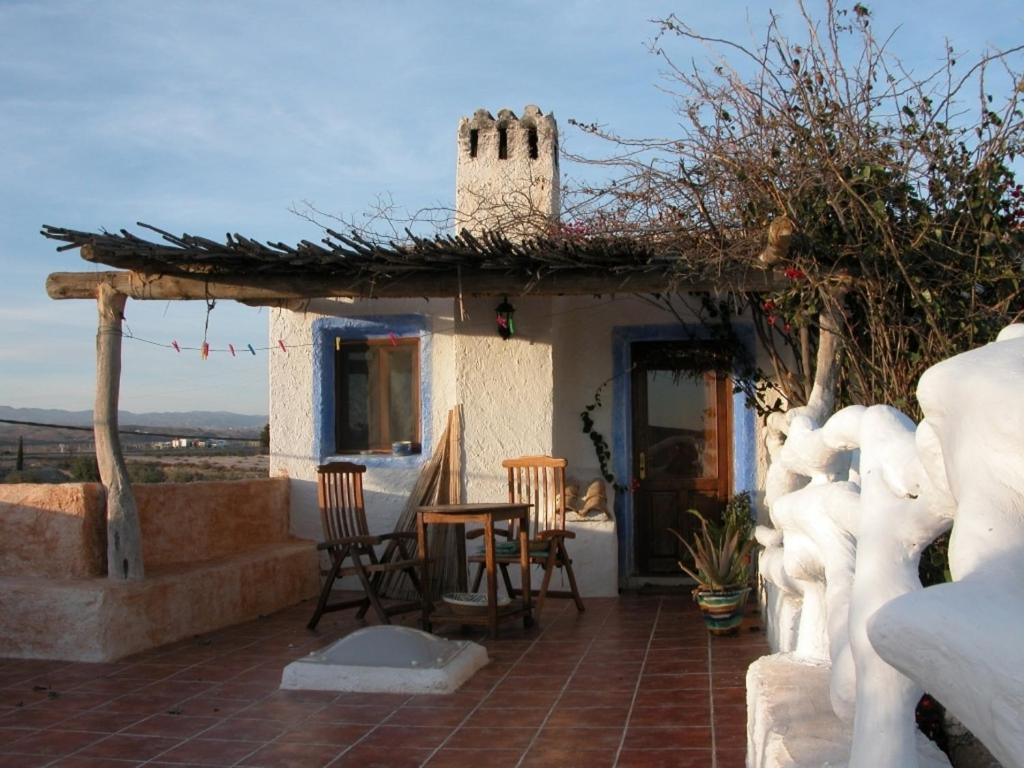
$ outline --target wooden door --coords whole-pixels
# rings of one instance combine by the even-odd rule
[[[693,507],[711,519],[720,519],[730,488],[731,450],[730,418],[731,388],[727,373],[714,370],[692,373],[673,368],[673,347],[677,352],[682,342],[658,343],[645,342],[633,344],[632,403],[633,464],[636,561],[638,574],[662,576],[681,575],[676,561],[683,559],[684,548],[667,530],[670,526],[689,538],[700,524],[687,510]]]

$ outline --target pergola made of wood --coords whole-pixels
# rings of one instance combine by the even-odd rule
[[[682,291],[763,291],[779,287],[780,280],[753,256],[730,260],[728,269],[707,260],[690,258],[696,244],[685,237],[578,237],[542,236],[515,242],[498,233],[421,238],[408,233],[408,241],[371,240],[356,233],[343,234],[329,229],[320,243],[303,240],[295,246],[261,242],[232,233],[222,242],[185,234],[179,236],[139,222],[139,226],[160,236],[158,241],[145,240],[127,231],[95,233],[44,225],[42,235],[64,243],[58,250],[79,249],[84,260],[113,267],[117,271],[52,273],[47,279],[47,294],[54,299],[95,299],[98,305],[97,386],[94,414],[97,460],[107,497],[108,577],[118,579],[144,578],[138,514],[118,436],[118,410],[123,312],[127,299],[184,300],[229,299],[251,304],[278,304],[300,299],[336,297],[379,298],[552,295],[655,294]]]
[[[329,229],[320,243],[304,240],[293,247],[280,242],[264,243],[231,233],[221,242],[186,234],[178,236],[140,222],[139,226],[160,235],[159,242],[144,240],[123,229],[118,233],[95,233],[45,226],[42,235],[65,243],[59,250],[79,248],[84,260],[124,270],[119,272],[53,273],[46,282],[51,299],[94,298],[97,285],[107,283],[123,294],[135,299],[232,299],[252,303],[331,297],[374,298],[444,297],[483,295],[583,295],[677,291],[768,290],[778,285],[776,278],[754,257],[730,260],[728,268],[704,259],[691,258],[697,244],[686,237],[580,237],[542,236],[515,242],[496,232],[477,237],[464,230],[457,236],[416,237],[409,232],[407,242],[369,240],[355,233],[343,234]]]

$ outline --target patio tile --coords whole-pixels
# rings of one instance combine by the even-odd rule
[[[571,750],[598,750],[618,748],[623,732],[623,726],[586,728],[581,727],[571,728],[556,726],[546,726],[540,731],[534,743],[534,747]]]
[[[623,745],[623,749],[664,749],[668,748],[677,749],[711,749],[712,745],[711,731],[710,727],[696,726],[631,726],[626,731]]]
[[[127,694],[113,699],[97,709],[102,711],[144,715],[151,715],[165,712],[180,700],[180,697],[171,695],[139,694]]]
[[[455,731],[444,743],[445,748],[476,750],[484,750],[490,748],[496,748],[523,751],[530,745],[536,732],[536,727],[524,727],[508,719],[502,729],[471,727],[462,727]]]
[[[78,713],[52,727],[66,730],[87,731],[102,733],[115,733],[131,726],[147,716],[127,713],[91,711]]]
[[[141,735],[175,737],[186,738],[197,734],[220,722],[218,718],[194,717],[180,715],[158,714],[142,720],[125,729],[124,733],[134,735]]]
[[[544,708],[480,708],[471,714],[464,725],[473,728],[506,728],[509,722],[515,722],[521,727],[539,727],[548,715],[548,710]]]
[[[187,699],[175,705],[182,715],[224,718],[237,713],[249,706],[250,701],[218,697],[203,693]]]
[[[364,625],[338,614],[324,618],[316,635],[305,631],[309,605],[134,656],[125,662],[100,665],[0,660],[0,767],[32,768],[43,764],[97,768],[217,766],[389,766],[449,765],[614,766],[619,753],[619,766],[711,766],[710,699],[714,697],[718,768],[745,762],[746,665],[766,651],[762,632],[709,640],[698,614],[685,598],[627,595],[617,599],[592,599],[581,617],[569,603],[551,601],[538,629],[506,631],[497,640],[451,628],[450,636],[484,643],[493,661],[455,694],[414,696],[278,690],[282,666]],[[39,738],[45,733],[72,733],[92,741],[69,756],[11,753],[10,744]]]
[[[133,768],[144,764],[134,760],[123,760],[82,756],[78,755],[72,755],[60,759],[53,763],[48,763],[48,768]],[[187,768],[184,766],[178,765],[174,768]],[[151,766],[151,762],[144,765]]]
[[[4,745],[3,749],[4,753],[18,754],[49,755],[55,757],[70,754],[100,739],[105,738],[103,734],[92,733],[79,731],[67,731],[48,730],[36,732]]]
[[[170,763],[188,763],[211,766],[232,766],[261,748],[262,744],[250,742],[207,739],[203,738],[193,738],[162,754],[159,760]]]
[[[294,742],[314,744],[324,744],[342,746],[350,746],[358,741],[371,730],[372,726],[352,724],[326,724],[308,723],[287,730],[279,737],[278,742]]]
[[[632,709],[629,722],[630,726],[689,726],[693,725],[710,726],[710,704],[705,697],[690,702],[653,707],[645,707],[637,706]]]
[[[42,755],[8,754],[0,754],[0,768],[37,768],[41,766],[50,764],[53,760],[53,756]]]
[[[313,722],[375,725],[390,717],[396,710],[392,707],[384,706],[364,706],[341,704],[328,704],[322,709],[310,716],[309,720]]]
[[[0,728],[0,751],[3,751],[4,746],[19,739],[39,732],[39,730],[34,728]]]
[[[585,750],[543,746],[534,748],[527,752],[521,764],[522,768],[611,768],[615,765],[616,749],[592,750]]]
[[[482,702],[481,707],[485,708],[500,707],[507,707],[514,704],[519,707],[539,707],[550,708],[558,698],[560,693],[559,689],[551,690],[523,690],[519,687],[502,684]]]
[[[487,766],[487,768],[513,768],[518,765],[522,752],[518,750],[513,750],[500,748],[482,749],[456,749],[447,747],[437,751],[434,755],[426,764],[427,768],[466,768],[470,766]]]
[[[0,728],[45,728],[62,722],[74,714],[66,711],[56,710],[36,706],[38,707],[18,708],[0,718]]]
[[[425,749],[432,750],[440,745],[451,733],[451,729],[447,727],[413,726],[392,726],[386,724],[375,727],[360,743],[360,747],[388,749],[399,745],[411,749]]]
[[[83,756],[131,759],[144,761],[157,756],[180,743],[181,739],[149,736],[138,736],[114,734],[92,744],[80,752]]]
[[[277,720],[285,722],[297,722],[305,720],[325,707],[324,703],[314,702],[275,700],[264,699],[253,703],[233,715],[233,719],[262,719]]]
[[[338,760],[331,764],[331,768],[419,768],[430,756],[433,750],[401,747],[384,748],[366,747],[359,745],[342,754]]]
[[[669,749],[623,749],[619,756],[617,768],[710,768],[713,764],[712,754],[710,750],[693,749],[689,750]]]
[[[264,746],[240,760],[238,766],[252,766],[262,768],[319,768],[332,762],[341,750],[337,746],[318,744],[284,743],[276,742]]]
[[[387,725],[436,726],[442,726],[455,727],[461,724],[472,710],[472,707],[453,707],[436,709],[425,707],[402,707],[394,712],[387,720]]]
[[[224,721],[212,727],[203,733],[204,738],[246,741],[263,743],[271,741],[277,738],[289,728],[290,723],[266,719],[236,719],[232,718]]]

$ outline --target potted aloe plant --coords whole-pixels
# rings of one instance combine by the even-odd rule
[[[702,611],[706,627],[713,635],[735,634],[742,620],[744,607],[750,588],[751,551],[754,543],[751,533],[752,525],[749,514],[749,494],[739,494],[730,501],[721,525],[713,524],[697,511],[692,509],[687,511],[700,520],[700,528],[690,542],[675,529],[667,529],[684,544],[693,559],[693,570],[680,560],[679,567],[698,583],[692,594]]]

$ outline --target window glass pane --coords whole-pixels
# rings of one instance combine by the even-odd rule
[[[371,341],[367,342],[343,342],[335,353],[335,418],[336,452],[343,453],[366,451],[390,451],[392,443],[398,441],[419,442],[418,345]]]
[[[342,347],[336,354],[336,433],[338,450],[353,450],[368,448],[369,440],[370,414],[370,360],[369,349],[364,345],[349,344]]]
[[[715,375],[711,373],[695,378],[666,370],[648,370],[646,374],[647,382],[647,422],[652,442],[649,450],[647,472],[649,477],[664,475],[685,478],[717,478],[717,413],[715,393]]]
[[[389,441],[415,441],[416,435],[415,391],[414,372],[414,349],[401,349],[389,350],[388,381],[388,406],[390,432]]]

